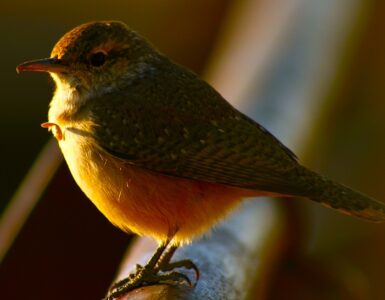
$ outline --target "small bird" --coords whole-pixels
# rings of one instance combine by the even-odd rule
[[[52,131],[58,142],[72,175],[81,189],[110,222],[124,231],[152,237],[160,244],[154,255],[145,266],[138,266],[136,273],[117,283],[110,289],[107,299],[113,299],[139,286],[163,282],[191,282],[187,276],[172,270],[178,267],[194,269],[199,277],[199,270],[192,261],[169,262],[178,247],[203,234],[232,211],[244,198],[262,196],[305,197],[345,213],[376,222],[385,221],[385,205],[360,193],[332,181],[300,165],[295,155],[263,127],[231,106],[217,91],[191,71],[175,63],[159,52],[145,39],[121,22],[115,21],[98,21],[81,25],[66,33],[55,45],[49,58],[25,62],[17,67],[17,71],[49,72],[57,86],[49,108],[48,121],[41,125]]]

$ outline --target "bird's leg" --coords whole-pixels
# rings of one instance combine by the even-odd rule
[[[199,270],[191,260],[184,260],[176,262],[170,262],[171,258],[178,247],[173,245],[168,247],[170,240],[166,240],[168,241],[158,247],[155,253],[146,265],[142,266],[138,265],[136,273],[130,275],[126,278],[112,285],[105,300],[113,300],[130,291],[140,286],[164,283],[174,283],[174,284],[186,282],[191,287],[191,280],[184,274],[174,271],[175,268],[185,268],[195,270],[197,281],[199,277]]]
[[[126,278],[114,283],[110,288],[107,297],[103,300],[112,300],[143,284],[147,283],[148,280],[146,274],[154,273],[156,264],[160,258],[170,242],[170,240],[168,240],[157,248],[155,252],[146,265],[142,266],[138,264],[136,267],[136,272],[131,274]]]
[[[140,273],[145,269],[154,269],[155,266],[162,255],[167,246],[169,242],[170,241],[166,241],[166,243],[162,244],[158,247],[153,255],[144,267],[141,265],[137,264],[136,267],[136,272],[134,273],[129,274],[128,277],[121,280],[117,282],[113,283],[109,290],[110,293],[114,290],[119,288],[119,287],[124,285],[135,279],[136,277],[140,276]]]
[[[159,259],[156,265],[156,268],[160,271],[165,272],[169,272],[168,275],[175,274],[179,274],[182,280],[186,281],[190,286],[191,287],[192,287],[192,283],[188,277],[181,273],[176,272],[170,272],[171,271],[172,271],[177,268],[181,268],[192,269],[195,271],[196,277],[196,281],[194,282],[198,282],[199,278],[200,275],[199,270],[195,264],[190,260],[189,259],[177,261],[175,262],[170,262],[171,259],[178,247],[174,245],[173,245],[166,249],[165,251]]]

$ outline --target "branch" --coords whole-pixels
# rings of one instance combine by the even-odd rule
[[[120,298],[120,300],[131,299],[150,299],[154,300],[167,299],[243,299],[249,294],[253,293],[253,297],[262,299],[269,284],[269,275],[274,266],[279,260],[285,239],[285,222],[275,202],[270,199],[258,199],[260,200],[245,203],[240,211],[224,223],[215,228],[211,234],[196,242],[192,245],[181,248],[174,254],[174,260],[191,259],[196,263],[201,273],[201,277],[195,288],[161,285],[144,287],[133,291]],[[144,264],[155,250],[156,244],[147,238],[140,238],[130,250],[123,262],[119,275],[121,280],[134,270],[137,263]],[[195,275],[193,271],[186,271],[186,275],[193,280]],[[257,288],[253,284],[257,282]]]

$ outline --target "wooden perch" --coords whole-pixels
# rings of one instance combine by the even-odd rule
[[[192,259],[197,265],[202,275],[195,288],[164,285],[149,286],[137,289],[120,298],[120,300],[131,299],[149,299],[153,300],[170,299],[186,299],[190,300],[207,299],[243,299],[251,295],[257,299],[263,299],[273,265],[278,262],[285,238],[285,222],[275,202],[269,199],[262,198],[257,201],[249,201],[242,206],[240,211],[229,220],[218,226],[206,237],[194,243],[194,245],[181,248],[175,253],[173,260]],[[134,245],[123,262],[118,279],[122,279],[134,270],[137,263],[144,264],[155,250],[156,244],[147,238],[140,238]],[[194,272],[186,270],[186,274],[194,283],[195,277]],[[257,282],[257,287],[253,284]]]

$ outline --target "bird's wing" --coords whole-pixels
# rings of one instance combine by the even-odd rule
[[[97,144],[108,153],[134,165],[167,175],[223,184],[244,188],[290,194],[295,194],[296,190],[290,179],[297,164],[294,154],[261,126],[236,110],[206,83],[196,78],[184,84],[162,88],[156,82],[148,86],[139,83],[131,87],[130,92],[105,96],[95,99],[92,109],[94,123],[99,125],[94,128],[93,136]]]
[[[199,180],[245,188],[289,194],[297,191],[288,178],[297,164],[295,156],[273,136],[262,127],[234,109],[214,91],[198,93],[197,97],[203,97],[204,101],[198,99],[175,94],[158,96],[150,91],[143,91],[126,95],[113,95],[101,97],[93,108],[95,123],[100,125],[95,128],[93,136],[99,146],[105,151],[131,164],[167,175]]]

